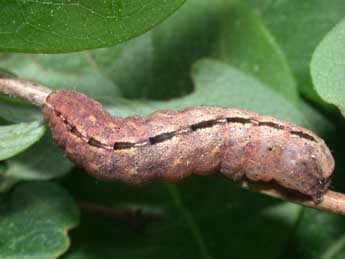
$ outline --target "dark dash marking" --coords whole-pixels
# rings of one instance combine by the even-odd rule
[[[136,143],[126,142],[115,142],[114,146],[113,147],[114,150],[128,149],[133,148],[135,147]]]
[[[82,139],[85,138],[82,133],[78,131],[78,130],[75,126],[71,126],[70,131],[71,133]],[[69,125],[68,123],[65,124]]]
[[[69,131],[71,131],[74,126],[72,125],[68,122],[64,120],[63,121]]]
[[[176,133],[176,131],[171,132],[163,133],[153,137],[150,137],[149,140],[150,144],[152,145],[163,142],[170,139],[174,137]]]
[[[308,134],[301,131],[296,131],[292,130],[291,132],[290,130],[290,134],[298,136],[302,138],[316,142],[318,141],[312,136]]]
[[[283,125],[272,122],[266,121],[261,121],[263,122],[259,122],[259,126],[265,126],[281,130],[283,130],[286,128]]]
[[[220,123],[216,120],[210,120],[208,121],[204,121],[194,124],[193,124],[189,127],[191,128],[193,132],[194,131],[205,128],[214,127],[212,126],[216,125]]]
[[[88,144],[90,144],[92,146],[100,148],[109,148],[109,146],[99,141],[92,137],[91,137],[88,142]]]
[[[233,117],[226,118],[227,122],[230,123],[239,123],[243,124],[252,123],[252,120],[249,118],[234,117]]]

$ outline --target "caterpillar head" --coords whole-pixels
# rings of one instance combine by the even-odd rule
[[[328,189],[335,164],[330,151],[319,137],[316,142],[304,143],[303,145],[292,142],[287,144],[282,154],[280,164],[285,172],[280,174],[277,180],[279,183],[284,182],[284,185],[291,185],[301,193],[312,197],[316,202],[321,201],[323,195]]]

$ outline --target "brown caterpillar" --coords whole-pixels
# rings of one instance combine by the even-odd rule
[[[197,106],[178,111],[168,110],[155,112],[147,116],[115,117],[104,111],[99,103],[78,92],[72,91],[58,90],[51,93],[42,107],[44,116],[58,145],[65,150],[68,158],[98,179],[110,181],[116,180],[132,184],[143,184],[155,179],[176,180],[183,178],[193,173],[203,175],[219,172],[229,179],[236,180],[246,178],[255,181],[273,181],[286,188],[317,199],[327,190],[334,167],[334,160],[325,142],[309,130],[269,116],[262,116],[248,111],[212,106]]]

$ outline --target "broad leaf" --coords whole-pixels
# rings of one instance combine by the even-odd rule
[[[166,99],[183,95],[192,91],[193,87],[189,76],[191,65],[198,59],[211,56],[227,62],[242,70],[255,76],[289,99],[297,102],[297,94],[295,82],[285,58],[279,47],[254,11],[241,1],[217,0],[213,1],[203,0],[190,0],[174,15],[150,32],[121,46],[121,53],[117,48],[96,50],[90,52],[96,62],[109,77],[119,86],[126,97],[135,98],[143,98]],[[109,56],[113,57],[112,61]]]
[[[344,20],[330,32],[327,35],[318,46],[314,53],[311,65],[311,72],[315,88],[318,93],[324,100],[337,106],[345,117],[345,40],[345,20]]]
[[[118,88],[99,68],[93,57],[87,52],[83,52],[68,54],[42,55],[24,54],[2,54],[0,60],[0,66],[9,69],[16,74],[19,78],[28,79],[54,89],[74,89],[83,92],[92,96],[95,98],[100,98],[105,96],[112,97],[120,96],[120,92]],[[114,59],[111,55],[108,59]]]
[[[0,174],[0,192],[6,191],[18,182],[22,181],[37,180],[48,180],[63,176],[65,174],[71,169],[72,165],[61,150],[55,144],[50,136],[46,134],[39,142],[32,146],[28,152],[25,152],[18,156],[7,161],[6,166],[6,170]]]
[[[0,51],[6,51],[48,53],[68,52],[108,46],[114,45],[120,42],[125,41],[147,31],[155,25],[163,20],[171,14],[179,7],[183,4],[184,0],[171,0],[167,1],[159,0],[146,0],[145,2],[138,0],[130,0],[114,1],[110,0],[100,1],[79,0],[67,1],[16,1],[6,0],[1,2],[0,17]]]
[[[26,149],[41,138],[45,131],[45,127],[43,126],[42,122],[36,122],[15,124],[14,125],[0,126],[0,160],[4,160],[16,155]]]
[[[306,258],[329,259],[342,259],[345,255],[345,237],[344,233],[345,229],[345,222],[343,216],[336,215],[324,212],[321,212],[313,210],[305,210],[300,216],[299,223],[295,234],[291,239],[290,246],[285,253],[283,258],[299,258],[303,259]]]
[[[312,127],[305,118],[304,115],[294,103],[289,101],[278,93],[267,86],[255,78],[244,73],[225,63],[211,59],[204,59],[196,63],[193,70],[193,79],[195,83],[195,92],[187,96],[169,101],[143,101],[145,102],[136,101],[116,100],[113,105],[107,106],[108,110],[115,115],[126,116],[136,114],[146,114],[153,111],[161,109],[178,109],[189,106],[196,105],[218,105],[228,107],[233,107],[251,110],[259,113],[272,115],[282,119],[289,120],[301,125]]]
[[[313,89],[310,75],[309,66],[314,49],[327,32],[344,17],[345,7],[343,0],[333,0],[329,1],[319,0],[281,0],[277,1],[267,0],[246,0],[255,6],[262,17],[269,30],[271,31],[286,54],[296,77],[299,87],[303,94],[322,104],[322,101]]]
[[[62,188],[50,183],[29,183],[20,185],[12,192],[5,196],[0,196],[0,233],[1,237],[0,248],[0,257],[3,259],[28,258],[41,259],[53,259],[62,254],[66,251],[70,243],[66,232],[77,225],[79,220],[78,211],[73,200]]]
[[[100,183],[87,176],[83,176],[74,171],[66,181],[66,186],[77,199],[85,203],[84,207],[87,211],[82,215],[81,226],[70,234],[74,243],[64,259],[132,258],[199,258],[277,258],[285,248],[301,208],[296,205],[284,203],[240,189],[230,182],[220,178],[196,176],[176,183],[155,183],[139,188],[122,184]],[[108,213],[97,212],[97,206],[108,208]],[[245,242],[246,249],[242,249]],[[270,243],[270,249],[266,248]]]
[[[42,120],[42,115],[39,108],[33,105],[23,101],[16,98],[0,95],[0,117],[8,122],[18,123],[23,122],[29,122],[37,120]]]

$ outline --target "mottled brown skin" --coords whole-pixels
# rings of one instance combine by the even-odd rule
[[[133,116],[125,118],[113,117],[103,109],[99,103],[78,92],[73,91],[57,90],[50,94],[42,108],[44,117],[52,131],[53,136],[59,146],[64,149],[69,159],[97,178],[108,181],[120,181],[132,184],[143,184],[156,179],[179,180],[193,173],[203,175],[207,175],[218,172],[233,180],[249,179],[255,181],[274,181],[284,187],[318,199],[327,190],[334,167],[334,160],[324,141],[307,129],[267,116],[262,116],[248,111],[212,106],[195,106],[179,111],[170,110],[155,112],[145,117]]]

